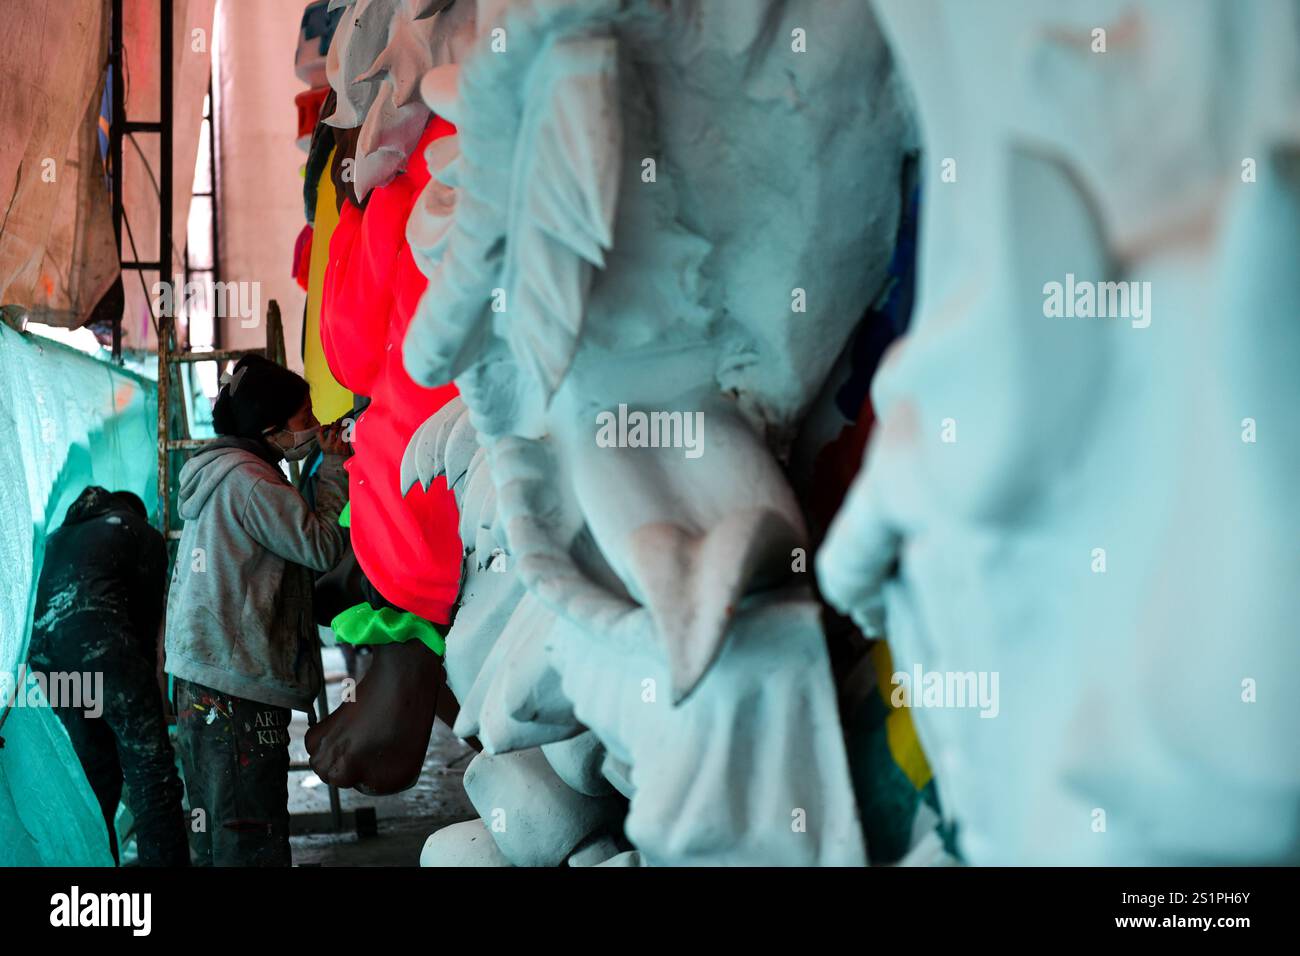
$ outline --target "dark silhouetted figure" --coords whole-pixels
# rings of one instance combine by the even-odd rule
[[[79,707],[60,700],[51,700],[69,735],[90,784],[100,804],[115,861],[118,856],[114,819],[125,781],[127,804],[135,818],[139,863],[146,866],[178,866],[190,864],[182,806],[183,787],[175,767],[158,680],[157,640],[163,615],[167,565],[164,539],[148,522],[146,508],[136,495],[90,486],[70,506],[62,526],[48,537],[37,593],[30,658],[32,670],[55,674],[102,675],[102,690],[93,707],[86,707],[87,690]]]

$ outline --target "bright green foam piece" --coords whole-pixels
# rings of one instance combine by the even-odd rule
[[[433,623],[412,613],[387,607],[375,609],[367,602],[363,602],[342,612],[333,619],[331,627],[337,640],[352,645],[377,645],[403,643],[413,640],[419,640],[440,657],[444,655],[446,647],[444,636]]]

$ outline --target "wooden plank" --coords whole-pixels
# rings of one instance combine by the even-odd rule
[[[172,364],[191,363],[210,361],[222,362],[232,360],[237,360],[248,354],[266,355],[266,348],[255,348],[251,349],[232,349],[203,352],[191,351],[178,351],[170,354],[169,360]]]

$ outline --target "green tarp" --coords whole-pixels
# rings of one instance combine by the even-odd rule
[[[0,672],[12,688],[27,654],[33,600],[47,532],[59,527],[68,506],[88,483],[137,493],[153,512],[157,501],[156,386],[148,380],[58,344],[0,325],[0,564],[6,580],[0,590]],[[100,812],[61,724],[47,707],[11,706],[0,734],[5,742],[0,751],[0,865],[112,865]]]

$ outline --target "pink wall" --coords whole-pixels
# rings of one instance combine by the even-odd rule
[[[214,87],[218,101],[221,240],[221,278],[225,281],[259,282],[262,316],[270,299],[278,300],[284,321],[290,366],[301,371],[300,345],[305,294],[291,276],[293,244],[304,223],[301,168],[307,156],[295,145],[298,118],[293,98],[306,87],[294,74],[294,57],[304,0],[218,0],[216,19],[217,72]],[[246,329],[237,317],[223,321],[223,345],[232,348],[261,346],[266,338],[262,323]]]

